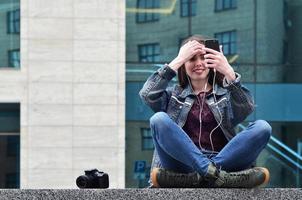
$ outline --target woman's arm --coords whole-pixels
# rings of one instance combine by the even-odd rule
[[[168,101],[172,93],[168,90],[166,90],[169,82],[176,74],[176,72],[167,65],[164,65],[164,66],[155,72],[148,78],[143,87],[140,91],[139,94],[142,100],[155,112],[161,111],[165,111],[167,106]]]
[[[222,51],[222,46],[220,46],[220,52],[208,48],[204,48],[206,52],[209,52],[205,56],[206,67],[212,68],[218,71],[225,76],[223,82],[223,87],[230,91],[230,98],[232,109],[232,116],[229,116],[231,120],[233,126],[235,126],[243,121],[249,114],[253,112],[254,108],[254,102],[249,90],[240,83],[241,76],[237,73],[235,73],[232,67],[228,62]]]
[[[152,110],[156,112],[161,111],[166,111],[167,105],[171,95],[171,90],[167,90],[168,83],[176,75],[177,71],[182,65],[196,54],[204,53],[206,52],[201,48],[203,47],[199,42],[195,41],[190,41],[183,45],[180,49],[177,57],[168,65],[166,65],[158,70],[148,78],[142,89],[140,90],[139,94],[141,98],[146,104],[150,106]]]
[[[250,114],[254,111],[254,101],[252,96],[249,90],[244,86],[240,83],[241,75],[237,73],[236,74],[236,78],[233,82],[228,82],[226,78],[224,78],[223,83],[224,88],[228,89],[230,92],[230,101],[231,103],[233,116],[230,116],[231,122],[233,126],[235,126],[240,123]]]

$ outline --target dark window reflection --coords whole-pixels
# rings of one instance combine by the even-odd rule
[[[20,182],[19,178],[20,170],[20,103],[0,103],[0,188],[19,188],[19,184]]]
[[[19,136],[11,136],[7,137],[7,146],[6,150],[8,158],[9,157],[14,157],[19,156],[20,144],[19,145],[20,141]]]

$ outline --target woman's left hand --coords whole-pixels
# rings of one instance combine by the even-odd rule
[[[226,78],[228,82],[231,82],[235,80],[236,78],[235,73],[233,69],[224,55],[222,51],[222,47],[220,44],[220,52],[217,51],[206,47],[203,49],[208,53],[204,55],[206,65],[205,63],[205,65],[206,67],[215,69],[219,72],[223,74]]]

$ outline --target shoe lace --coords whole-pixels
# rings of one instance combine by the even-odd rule
[[[226,178],[226,185],[224,186],[230,187],[249,188],[255,187],[260,185],[265,181],[265,177],[262,171],[261,170],[252,168],[253,169],[250,169],[238,172],[233,172],[228,174],[230,178]]]
[[[258,184],[257,176],[257,172],[255,169],[251,169],[243,171],[235,172],[229,172],[229,173],[220,169],[216,167],[216,169],[214,173],[212,173],[212,178],[209,179],[209,186],[220,187],[234,187],[238,188],[247,187],[252,187]]]
[[[250,175],[245,173],[239,173],[233,172],[235,173],[229,173],[227,177],[226,177],[224,181],[225,181],[225,185],[232,186],[240,186],[242,184],[243,187],[243,184],[248,183],[250,179]]]

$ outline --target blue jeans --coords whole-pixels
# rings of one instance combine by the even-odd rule
[[[160,160],[161,167],[179,172],[186,173],[196,171],[202,175],[206,174],[209,163],[212,162],[218,167],[226,171],[237,171],[249,168],[250,167],[267,144],[271,134],[271,127],[265,120],[258,120],[252,123],[244,130],[239,133],[228,142],[227,144],[219,153],[209,157],[209,154],[202,151],[197,147],[186,133],[164,112],[157,112],[150,118],[150,123],[154,145]]]

